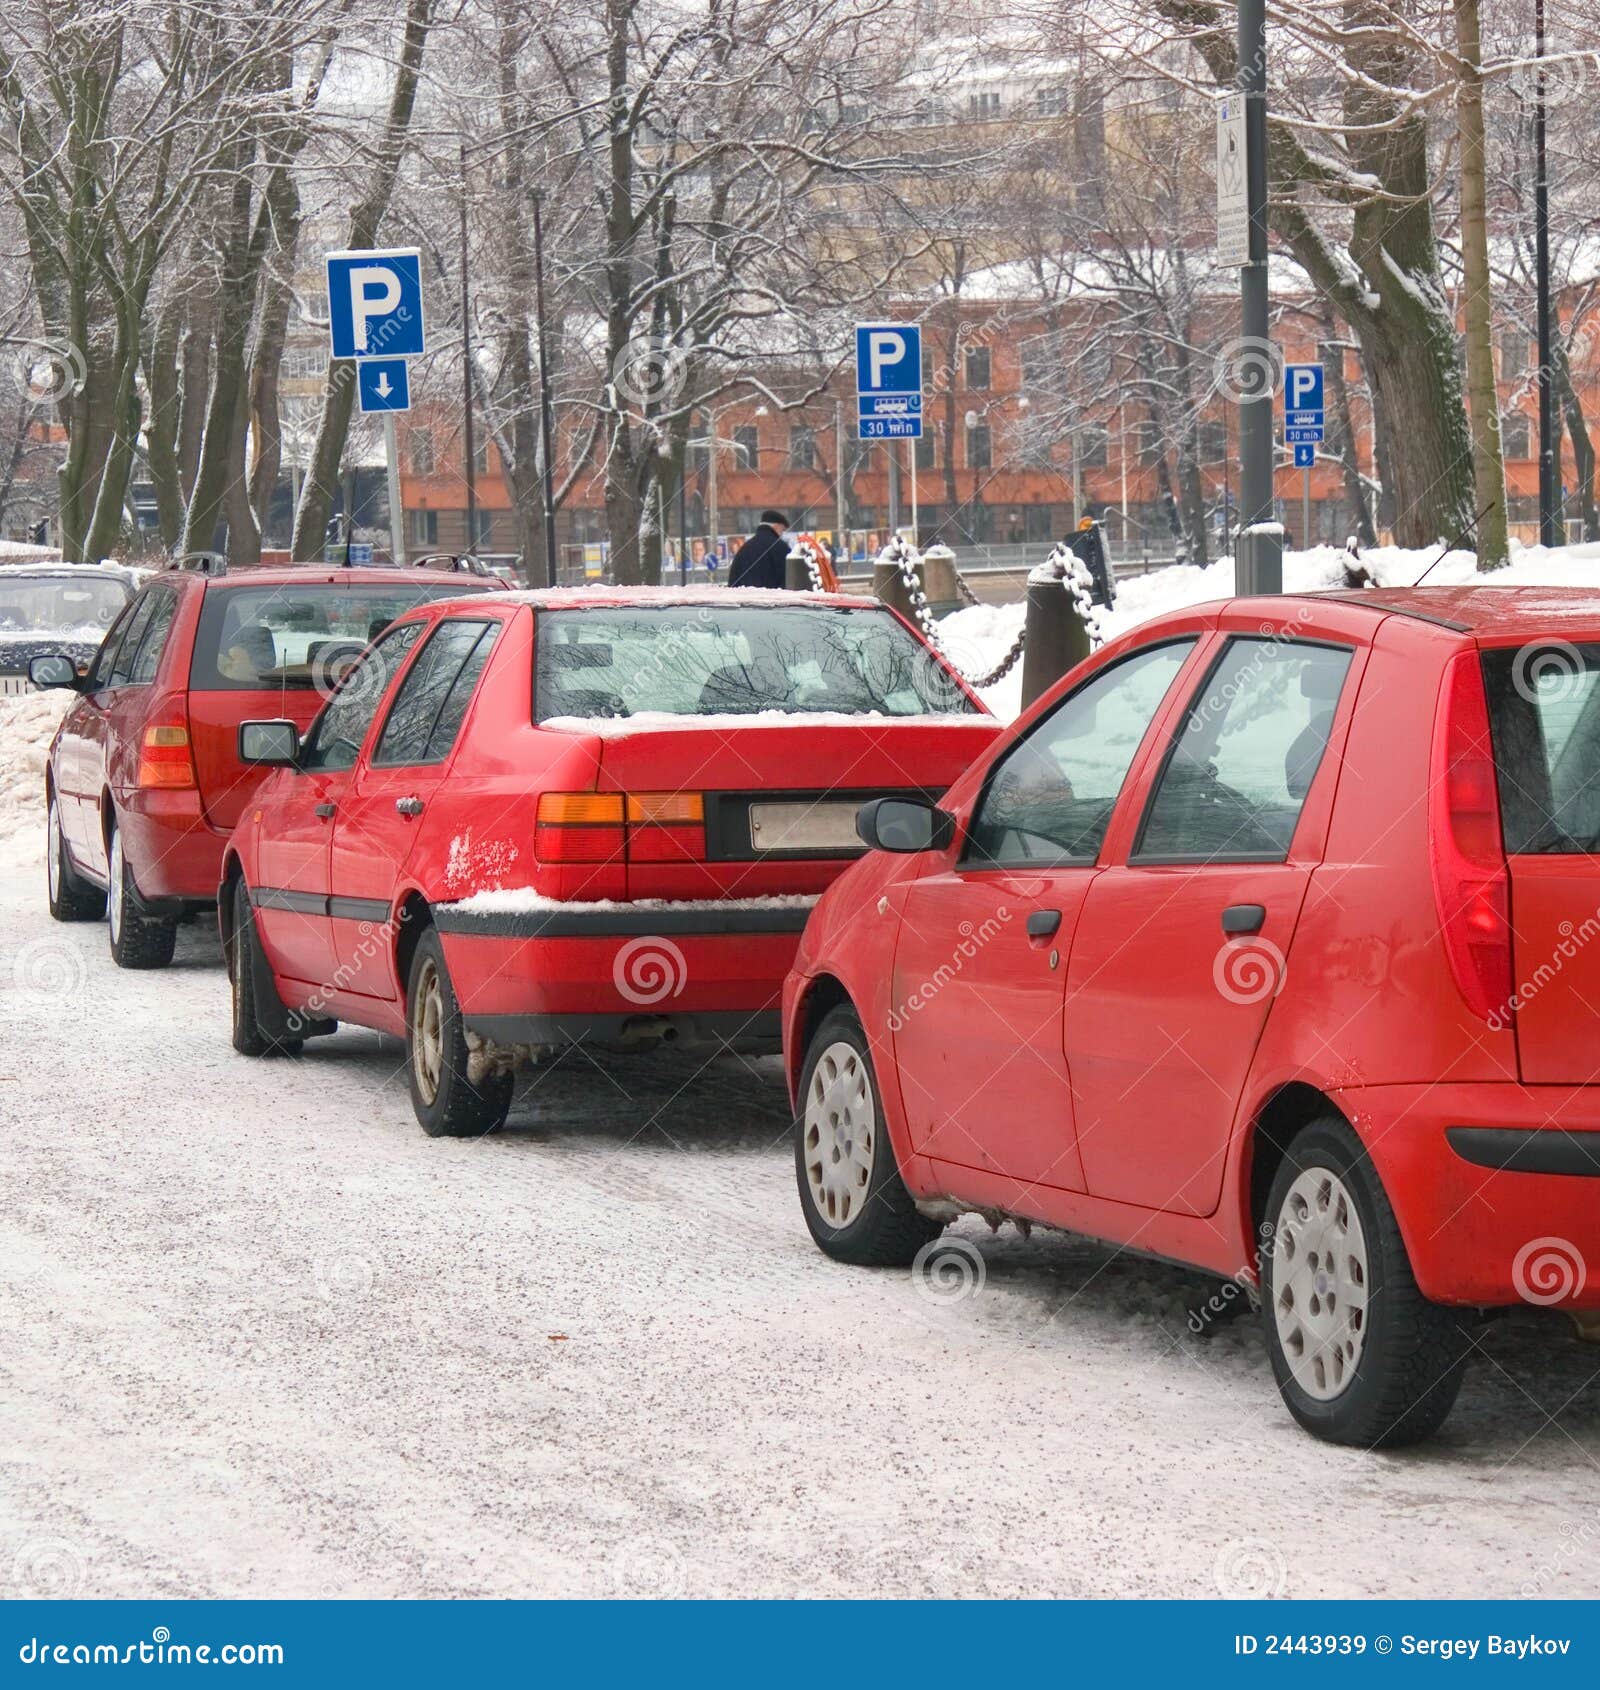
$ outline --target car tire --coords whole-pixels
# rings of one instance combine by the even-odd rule
[[[177,925],[174,919],[146,915],[122,847],[122,831],[113,822],[108,859],[107,930],[112,959],[120,968],[140,970],[164,967],[171,962],[176,947]]]
[[[1346,1121],[1331,1115],[1307,1125],[1292,1140],[1270,1186],[1260,1258],[1263,1322],[1274,1375],[1286,1405],[1301,1426],[1325,1441],[1371,1449],[1402,1447],[1428,1438],[1443,1424],[1458,1395],[1471,1342],[1466,1315],[1426,1300],[1416,1282],[1395,1215],[1366,1149]]]
[[[421,934],[412,960],[407,992],[407,1075],[414,1112],[425,1133],[433,1137],[478,1137],[498,1129],[506,1119],[514,1086],[512,1074],[492,1074],[475,1084],[469,1077],[469,1052],[465,1029],[438,933],[430,927]]]
[[[106,913],[106,893],[78,875],[72,865],[60,819],[56,797],[52,794],[49,798],[47,816],[47,882],[50,915],[59,922],[80,922],[102,919]]]
[[[298,1055],[303,1047],[303,1039],[274,1037],[262,1024],[257,985],[263,960],[247,886],[241,876],[233,884],[230,932],[227,956],[231,995],[231,1041],[234,1051],[247,1056]]]
[[[910,1266],[921,1248],[943,1232],[943,1225],[920,1214],[902,1179],[886,1124],[866,1037],[854,1010],[841,1005],[828,1012],[810,1041],[803,1066],[795,1131],[795,1166],[802,1210],[814,1242],[832,1259],[860,1266]]]

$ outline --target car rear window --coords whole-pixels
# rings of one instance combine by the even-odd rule
[[[31,576],[19,573],[0,574],[0,633],[45,633],[100,640],[130,598],[131,588],[124,580],[99,580],[67,576]]]
[[[785,714],[878,714],[903,718],[977,710],[934,654],[887,611],[802,605],[709,604],[546,610],[539,615],[535,683],[535,719],[625,717],[649,712],[683,716]]]
[[[309,582],[256,587],[230,586],[207,590],[191,664],[190,686],[200,691],[327,688],[338,679],[356,655],[392,621],[417,605],[472,590],[442,583],[345,585],[341,583]]]
[[[1513,854],[1583,854],[1600,850],[1600,644],[1551,641],[1485,651],[1482,660],[1489,706],[1505,846]]]

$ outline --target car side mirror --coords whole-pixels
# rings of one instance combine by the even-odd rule
[[[278,719],[241,722],[238,731],[238,749],[240,761],[246,765],[263,766],[294,766],[297,762],[301,744],[298,729],[292,721]]]
[[[40,689],[68,688],[81,691],[81,680],[76,665],[71,657],[59,652],[32,657],[28,664],[28,677],[31,684]]]
[[[892,797],[875,799],[861,807],[856,816],[857,835],[871,848],[900,853],[914,853],[947,848],[954,838],[955,822],[952,815],[920,800]]]

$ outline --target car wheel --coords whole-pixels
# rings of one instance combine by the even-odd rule
[[[52,794],[49,800],[47,818],[47,883],[50,915],[57,921],[71,922],[101,919],[106,914],[106,894],[78,875],[72,866],[62,828],[56,797]]]
[[[226,950],[232,1003],[231,1042],[236,1052],[256,1058],[273,1054],[296,1055],[304,1048],[302,1038],[275,1038],[263,1027],[258,999],[258,982],[266,965],[257,933],[247,886],[242,877],[233,882],[231,936]]]
[[[121,830],[113,824],[108,861],[107,919],[111,955],[118,966],[129,969],[149,969],[163,967],[171,962],[176,946],[176,921],[171,918],[150,917],[143,913],[136,886],[124,854]]]
[[[407,1065],[411,1098],[418,1122],[429,1136],[481,1136],[504,1124],[515,1082],[510,1074],[491,1074],[475,1084],[469,1077],[469,1053],[465,1029],[438,934],[430,928],[421,934],[411,966],[407,997]]]
[[[1332,1115],[1307,1126],[1292,1140],[1272,1183],[1265,1213],[1272,1227],[1261,1249],[1262,1311],[1271,1364],[1284,1401],[1299,1424],[1326,1441],[1368,1448],[1391,1448],[1422,1441],[1441,1426],[1459,1393],[1470,1339],[1463,1314],[1428,1301],[1417,1286],[1395,1216],[1365,1148],[1348,1124]]]
[[[795,1133],[796,1171],[802,1209],[811,1235],[823,1252],[837,1260],[864,1266],[910,1266],[920,1248],[941,1233],[944,1227],[920,1214],[902,1180],[886,1126],[864,1030],[852,1009],[839,1006],[828,1013],[810,1042],[803,1068]]]

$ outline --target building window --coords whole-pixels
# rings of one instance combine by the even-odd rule
[[[986,120],[998,117],[1001,109],[1001,97],[998,91],[989,90],[968,95],[968,113],[970,118],[978,120]]]
[[[931,471],[937,467],[937,436],[935,432],[930,431],[915,440],[915,462],[918,471]]]
[[[1225,419],[1210,419],[1201,421],[1199,431],[1199,461],[1204,464],[1215,464],[1226,460],[1228,449],[1228,429]]]
[[[988,469],[992,462],[992,441],[991,430],[987,424],[975,424],[967,428],[967,467],[971,469]]]
[[[982,346],[972,346],[965,351],[965,386],[971,390],[988,390],[991,382],[991,357],[989,348]]]
[[[412,474],[423,476],[435,474],[436,463],[434,441],[431,432],[420,430],[411,433],[408,438],[408,446]]]
[[[1081,466],[1085,468],[1105,468],[1108,458],[1108,433],[1103,427],[1090,426],[1079,430],[1078,437]]]
[[[487,551],[492,549],[494,532],[492,511],[476,508],[474,512],[476,532],[472,547],[476,551]]]
[[[300,302],[303,314],[308,321],[320,325],[328,325],[330,318],[329,303],[327,293],[319,291],[305,293]]]
[[[410,538],[412,543],[419,546],[433,547],[437,545],[438,533],[437,512],[432,510],[414,510],[410,515]]]
[[[1159,463],[1163,457],[1161,428],[1158,422],[1146,418],[1138,423],[1138,453],[1140,462],[1146,465],[1154,465]]]
[[[489,443],[486,437],[480,436],[474,440],[473,465],[476,474],[487,474],[489,469]]]
[[[816,466],[815,430],[808,425],[798,424],[791,427],[789,449],[789,469],[797,471],[812,471]]]
[[[1516,328],[1501,329],[1499,337],[1500,353],[1500,372],[1503,378],[1508,378],[1526,372],[1533,360],[1534,344],[1530,336]]]
[[[737,468],[743,471],[757,471],[760,467],[760,455],[757,427],[746,425],[733,430],[733,439],[735,446],[734,461]]]
[[[1502,454],[1505,459],[1525,460],[1532,457],[1530,417],[1526,412],[1515,410],[1504,415],[1501,422]]]
[[[1068,94],[1065,86],[1057,84],[1040,87],[1035,92],[1036,112],[1041,117],[1063,116],[1068,111]]]

